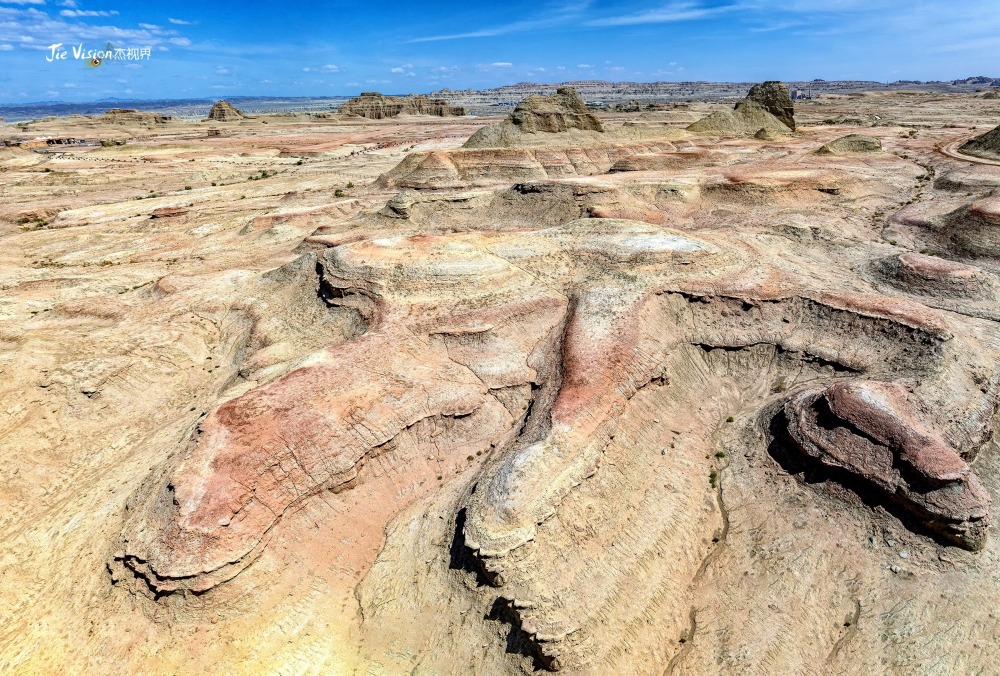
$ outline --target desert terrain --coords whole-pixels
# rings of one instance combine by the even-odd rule
[[[1000,387],[1000,159],[960,152],[964,143],[1000,125],[1000,101],[974,93],[874,92],[795,101],[793,128],[762,104],[681,103],[651,113],[593,113],[565,90],[529,99],[508,118],[406,115],[386,119],[290,113],[218,120],[156,120],[143,114],[55,118],[1,127],[0,176],[0,671],[7,673],[519,674],[540,671],[597,674],[995,674],[1000,663],[1000,451],[994,438]]]

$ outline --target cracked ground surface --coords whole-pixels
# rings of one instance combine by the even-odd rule
[[[5,613],[0,665],[12,671],[370,673],[831,673],[988,671],[996,658],[997,538],[993,534],[1000,463],[992,437],[999,389],[994,192],[1000,185],[998,169],[945,153],[994,112],[971,97],[880,96],[816,101],[799,111],[799,133],[776,143],[683,134],[687,112],[657,119],[670,146],[620,144],[567,168],[571,151],[502,158],[503,171],[469,165],[475,193],[421,174],[416,191],[390,182],[409,148],[432,151],[442,164],[483,121],[368,123],[288,118],[235,126],[228,137],[207,140],[198,124],[180,124],[154,141],[62,157],[11,153],[3,158],[4,230],[2,343],[5,407],[0,602]],[[819,122],[877,112],[882,153],[817,157],[816,148],[857,128]],[[109,161],[143,166],[111,181]],[[278,168],[276,177],[237,183],[264,168]],[[186,214],[149,219],[160,207],[182,207]]]

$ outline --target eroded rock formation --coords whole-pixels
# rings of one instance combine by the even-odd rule
[[[850,153],[876,153],[882,151],[882,145],[879,140],[870,136],[858,134],[851,134],[826,143],[816,151],[820,154],[836,155]]]
[[[603,603],[610,603],[614,585],[580,591],[583,560],[557,556],[569,545],[556,514],[571,520],[578,490],[598,473],[637,398],[661,390],[681,398],[691,396],[689,377],[706,368],[705,382],[734,393],[751,415],[766,416],[789,374],[828,387],[793,396],[785,408],[790,436],[799,451],[821,465],[843,469],[842,483],[862,497],[873,486],[917,528],[973,550],[982,547],[989,522],[989,497],[966,464],[987,439],[997,405],[996,368],[966,350],[974,335],[956,338],[946,317],[920,305],[877,296],[807,291],[799,280],[758,275],[759,260],[735,240],[696,237],[649,223],[593,218],[542,228],[365,237],[323,249],[319,261],[321,295],[329,305],[356,313],[363,335],[317,353],[279,380],[219,405],[200,423],[184,453],[153,476],[134,497],[117,559],[156,595],[207,591],[233,578],[259,557],[283,518],[312,496],[339,494],[365,482],[379,481],[379,455],[391,452],[416,468],[423,457],[454,464],[464,453],[488,463],[459,500],[461,549],[496,593],[495,602],[516,621],[538,661],[548,669],[590,669],[610,659],[610,644],[599,639]],[[914,412],[935,405],[937,419],[954,420],[949,442]],[[954,358],[959,353],[990,374],[990,387],[968,387],[972,376]],[[687,434],[710,420],[686,405],[691,420],[673,423]],[[408,220],[415,200],[401,197],[388,211]],[[692,576],[704,549],[681,566]],[[389,508],[398,514],[413,500],[402,496]],[[905,391],[899,378],[914,378]]]
[[[745,99],[757,102],[786,126],[793,131],[797,128],[794,117],[794,105],[787,86],[779,81],[766,81],[752,86]]]
[[[466,108],[459,106],[452,106],[445,99],[428,97],[423,95],[416,95],[401,97],[385,96],[378,92],[362,92],[360,96],[349,100],[340,107],[339,112],[344,115],[350,115],[374,119],[383,119],[396,117],[402,114],[411,115],[426,115],[442,117],[463,116],[467,114]]]
[[[960,151],[965,154],[992,160],[1000,160],[1000,125],[992,130],[968,141],[961,146]]]
[[[175,116],[163,115],[158,113],[152,112],[139,111],[134,109],[120,109],[117,108],[109,110],[98,118],[99,121],[115,124],[142,124],[146,125],[157,124],[165,124],[176,120]]]
[[[245,116],[241,110],[235,108],[230,102],[223,100],[214,103],[207,117],[208,120],[225,122],[242,120]]]
[[[753,136],[765,140],[776,138],[795,130],[794,106],[786,86],[774,80],[753,85],[746,97],[737,103],[732,111],[722,111],[714,113],[688,126],[687,130],[699,133],[735,136]]]
[[[601,134],[605,130],[600,120],[587,110],[586,105],[575,89],[571,87],[561,87],[552,95],[530,95],[520,102],[508,119],[499,125],[483,128],[471,137],[465,144],[465,148],[480,148],[507,147],[524,143],[524,135],[549,134],[564,134],[570,131]]]
[[[753,136],[761,132],[777,134],[788,134],[790,129],[758,102],[749,99],[745,99],[736,105],[736,109],[716,112],[688,126],[686,130],[698,133],[725,136]]]
[[[823,391],[808,391],[792,397],[785,405],[789,435],[799,451],[823,466],[837,471],[844,482],[872,488],[885,500],[900,508],[922,528],[969,549],[979,549],[983,546],[990,521],[990,497],[963,457],[918,420],[909,403],[907,391],[900,384],[872,381],[840,382]]]
[[[5,455],[0,471],[0,604],[5,611],[0,670],[47,674],[57,662],[70,671],[415,673],[516,675],[558,669],[571,673],[812,673],[988,671],[1000,656],[996,635],[998,446],[993,439],[1000,389],[999,166],[953,151],[991,103],[974,96],[870,94],[806,102],[808,126],[741,138],[682,131],[705,102],[629,120],[602,114],[603,130],[522,133],[507,147],[456,148],[482,121],[411,119],[399,125],[348,116],[270,115],[227,126],[189,122],[116,132],[128,145],[3,150],[4,301],[0,329]],[[847,118],[871,122],[876,110],[886,123],[867,130],[887,152],[820,155],[815,149],[851,131]],[[102,123],[82,116],[31,123],[32,136],[89,139]]]

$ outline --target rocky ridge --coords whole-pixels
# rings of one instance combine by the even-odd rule
[[[467,114],[465,107],[450,105],[446,100],[439,98],[432,98],[422,95],[416,95],[401,97],[385,96],[378,92],[362,92],[360,96],[352,99],[342,104],[339,110],[340,114],[363,117],[370,119],[381,119],[392,118],[402,115],[426,115],[442,117],[463,116]]]

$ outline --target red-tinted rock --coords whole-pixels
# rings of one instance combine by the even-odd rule
[[[907,400],[906,390],[899,384],[867,381],[838,382],[826,390],[800,393],[787,401],[785,407],[789,434],[796,447],[805,455],[837,473],[841,481],[850,487],[865,490],[875,489],[888,501],[900,507],[922,527],[964,548],[976,550],[983,546],[990,519],[990,496],[962,457],[938,435],[918,421]]]

